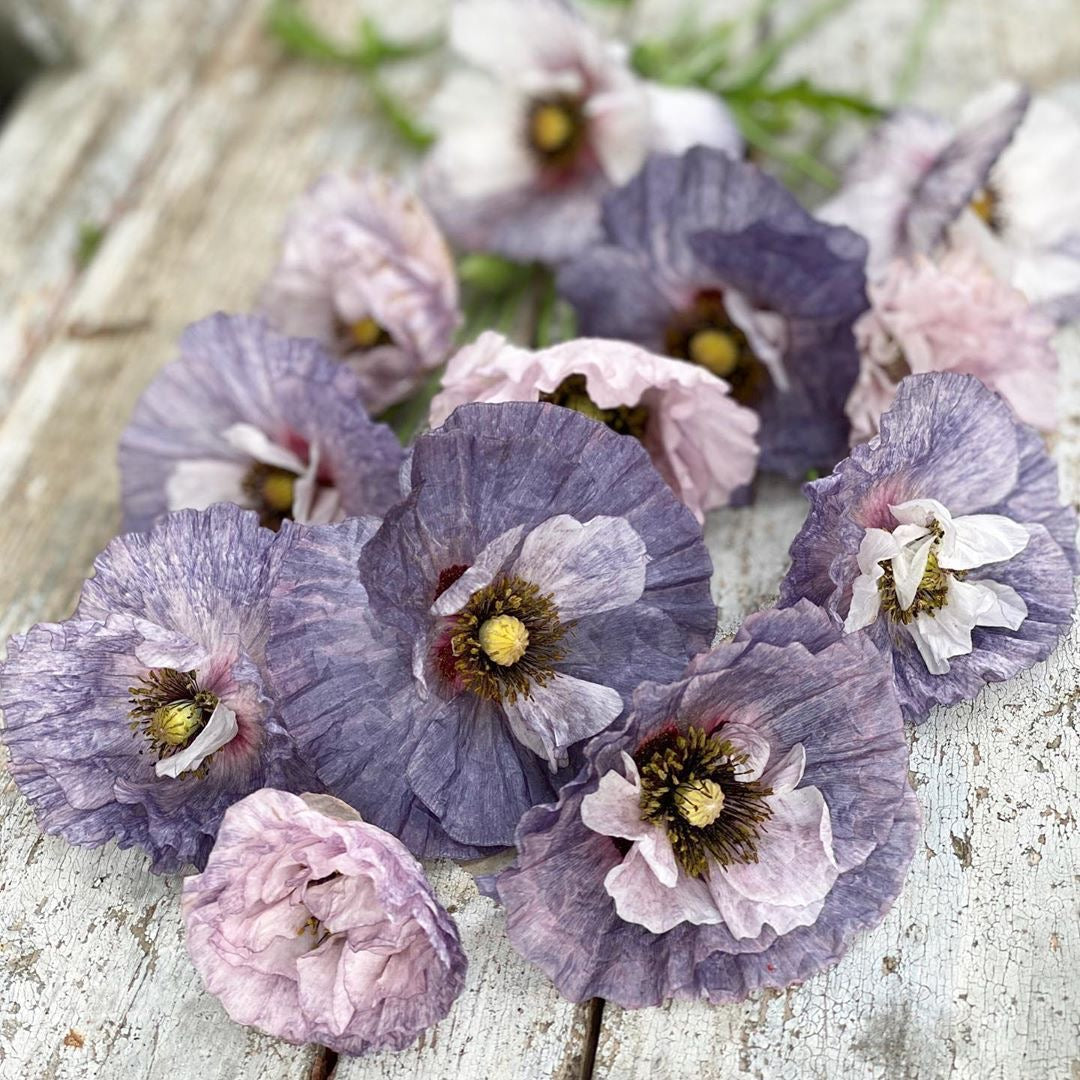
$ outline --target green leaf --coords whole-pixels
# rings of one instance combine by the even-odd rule
[[[294,0],[273,0],[268,9],[266,19],[267,30],[284,48],[290,55],[319,62],[352,65],[355,60],[355,54],[331,41],[311,22]]]
[[[829,90],[804,77],[774,88],[756,84],[728,91],[723,95],[728,102],[737,101],[747,104],[763,102],[775,105],[794,104],[815,112],[826,113],[837,111],[848,112],[871,119],[879,119],[885,115],[886,110],[868,99],[856,94]]]
[[[377,106],[385,119],[403,141],[418,150],[426,150],[435,140],[435,135],[420,124],[406,106],[395,97],[374,74],[369,74],[365,80]]]
[[[463,286],[485,293],[502,293],[520,285],[530,272],[530,267],[488,253],[473,252],[465,255],[458,262],[458,277]]]
[[[834,190],[838,183],[835,173],[825,165],[806,153],[791,149],[781,144],[773,134],[756,119],[752,111],[741,102],[731,102],[732,112],[746,141],[763,153],[786,165],[792,170],[828,190]]]
[[[85,269],[93,259],[103,242],[107,230],[105,225],[94,222],[83,222],[79,226],[74,256],[76,267],[80,270]]]
[[[724,93],[740,89],[763,80],[777,65],[789,48],[808,36],[831,17],[850,5],[854,0],[819,0],[814,4],[810,5],[794,23],[781,33],[767,39],[760,47],[736,72],[722,89]]]
[[[430,403],[441,387],[441,381],[444,369],[440,367],[432,372],[414,394],[403,401],[391,406],[378,416],[377,420],[387,424],[395,433],[402,444],[407,446],[422,429],[427,421],[430,410]]]

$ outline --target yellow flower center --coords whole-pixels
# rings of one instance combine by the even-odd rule
[[[998,200],[994,191],[988,187],[981,187],[970,200],[969,207],[986,225],[993,227],[997,219]]]
[[[674,804],[680,815],[690,824],[697,827],[705,827],[713,824],[719,816],[724,806],[724,793],[719,783],[709,779],[698,779],[691,782],[680,784],[674,792]]]
[[[362,349],[370,349],[383,342],[385,331],[374,318],[368,316],[349,324],[348,329],[348,335],[351,343]]]
[[[739,346],[734,337],[722,330],[709,328],[697,331],[690,340],[688,350],[690,360],[720,377],[729,377],[736,368],[740,353]]]
[[[530,138],[534,147],[543,153],[552,154],[564,149],[575,139],[577,127],[575,118],[562,104],[541,104],[533,110],[530,119]]]
[[[522,621],[512,615],[498,615],[487,620],[479,627],[478,640],[481,648],[492,661],[500,666],[509,667],[516,663],[525,655],[529,642],[529,632]]]
[[[296,476],[290,471],[278,468],[271,468],[262,480],[261,489],[262,500],[266,509],[278,514],[288,514],[292,511]]]
[[[147,730],[150,737],[170,746],[184,746],[196,729],[203,725],[204,715],[203,709],[193,701],[181,701],[163,705],[157,708],[150,719]]]

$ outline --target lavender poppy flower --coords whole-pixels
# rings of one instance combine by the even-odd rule
[[[259,790],[228,809],[203,874],[185,879],[182,906],[189,954],[210,992],[219,998],[233,1020],[294,1043],[320,1043],[336,1051],[356,1055],[383,1049],[401,1050],[446,1015],[463,986],[466,962],[453,921],[436,900],[420,866],[396,839],[362,820],[348,806],[330,797]]]
[[[825,608],[849,634],[863,628],[892,660],[897,690],[906,719],[915,723],[925,720],[933,706],[973,698],[987,682],[1005,680],[1046,657],[1072,621],[1074,572],[1078,567],[1075,513],[1059,504],[1056,470],[1036,432],[1018,421],[1007,404],[972,376],[935,373],[910,376],[901,381],[893,408],[882,416],[880,436],[854,450],[832,475],[805,486],[812,509],[791,548],[792,566],[781,587],[781,605],[806,597]]]
[[[930,252],[943,240],[948,226],[965,210],[987,182],[990,171],[1022,121],[1030,99],[1022,87],[1004,84],[973,100],[955,127],[943,118],[918,110],[904,108],[888,119],[873,133],[847,171],[843,189],[817,211],[823,219],[855,228],[869,240],[868,270],[873,278],[894,258]]]
[[[431,403],[431,424],[441,423],[458,405],[472,401],[549,401],[572,408],[642,441],[658,470],[701,522],[706,511],[726,504],[752,480],[758,456],[754,436],[758,426],[756,414],[732,401],[727,384],[706,370],[653,354],[627,343],[605,340],[576,340],[535,352],[515,347],[498,334],[488,332],[458,352],[448,363],[441,392]]]
[[[262,294],[259,306],[272,327],[286,334],[315,338],[356,371],[368,409],[374,414],[409,395],[423,378],[447,357],[460,317],[454,262],[441,233],[423,204],[403,188],[376,174],[326,174],[297,202],[286,225],[280,259]]]
[[[1060,321],[1080,314],[1080,198],[1071,179],[1080,167],[1080,122],[1064,107],[1046,98],[1032,98],[1025,88],[1004,82],[973,98],[955,125],[938,116],[913,109],[900,110],[880,126],[848,169],[843,189],[817,212],[826,220],[850,226],[864,235],[870,243],[869,274],[876,279],[894,258],[933,253],[939,245],[974,247],[996,272]]]
[[[417,855],[474,858],[511,844],[515,825],[528,806],[553,798],[558,782],[570,775],[579,744],[616,720],[642,678],[671,678],[712,639],[716,614],[709,592],[710,563],[698,525],[653,468],[642,446],[575,412],[548,404],[463,405],[436,431],[417,440],[411,462],[411,490],[370,539],[351,522],[310,530],[297,543],[277,584],[268,654],[283,714],[327,790],[355,806],[366,819],[398,835]]]
[[[605,200],[603,219],[606,237],[561,270],[558,287],[576,308],[581,332],[589,336],[621,338],[704,367],[730,382],[734,398],[760,415],[761,467],[801,478],[809,468],[829,467],[846,452],[849,425],[843,407],[859,368],[851,323],[866,306],[863,269],[866,245],[855,233],[818,222],[778,183],[753,166],[700,147],[679,158],[654,155],[635,179]]]
[[[426,197],[455,241],[465,248],[492,250],[517,260],[558,261],[581,249],[597,233],[600,199],[611,187],[632,177],[651,149],[678,152],[696,144],[712,145],[737,155],[743,145],[731,116],[717,97],[700,91],[651,86],[632,72],[624,46],[604,40],[570,5],[558,0],[464,0],[453,7],[450,34],[453,48],[471,68],[451,75],[435,103],[438,141],[427,164]]]
[[[907,749],[887,661],[864,636],[844,637],[820,610],[805,602],[792,609],[750,615],[732,642],[701,655],[673,685],[643,684],[626,721],[587,745],[582,772],[561,790],[557,804],[536,807],[524,816],[517,831],[517,863],[499,876],[495,887],[507,910],[507,932],[515,948],[549,975],[562,994],[577,1002],[596,995],[633,1009],[672,998],[703,998],[714,1003],[740,1000],[752,991],[798,982],[838,961],[856,933],[879,922],[902,887],[920,829],[917,802],[907,782]]]
[[[317,523],[339,520],[347,515],[380,514],[394,502],[398,494],[397,476],[404,453],[390,429],[371,420],[363,408],[359,378],[348,368],[335,362],[315,341],[280,337],[259,318],[218,314],[190,326],[181,337],[180,358],[160,371],[140,398],[120,445],[125,531],[145,531],[165,512],[185,508],[202,509],[225,500],[257,511],[263,525],[275,529],[286,519]]]
[[[260,527],[255,514],[224,503],[205,512],[185,511],[169,515],[147,534],[130,534],[112,541],[94,563],[95,576],[85,583],[75,617],[59,624],[40,624],[9,642],[8,656],[0,672],[0,699],[13,777],[35,810],[43,829],[80,846],[96,846],[115,838],[121,847],[140,846],[152,857],[155,872],[168,872],[205,861],[225,809],[236,800],[265,785],[304,790],[316,783],[274,710],[264,661],[269,590],[285,553],[299,530],[287,525],[278,535]]]
[[[974,375],[1005,398],[1022,420],[1048,432],[1056,427],[1058,358],[1052,342],[1056,326],[1016,289],[998,277],[969,250],[951,250],[936,264],[923,256],[895,261],[878,281],[870,285],[871,308],[854,325],[862,365],[846,407],[852,423],[852,441],[864,441],[876,434],[879,416],[891,406],[899,380],[911,372],[952,371]]]

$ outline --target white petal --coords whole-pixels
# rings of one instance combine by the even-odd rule
[[[877,583],[883,571],[879,567],[873,575],[862,575],[853,582],[851,600],[848,613],[845,620],[844,629],[846,633],[851,633],[862,629],[872,624],[878,617],[880,610],[880,594]]]
[[[553,772],[565,758],[566,748],[603,730],[621,713],[623,705],[621,697],[615,689],[559,673],[546,686],[533,686],[529,699],[520,697],[513,704],[507,703],[504,708],[511,730],[517,739],[539,756],[546,758]]]
[[[1014,630],[1019,628],[1028,614],[1027,605],[1021,596],[1011,587],[996,581],[986,579],[970,583],[994,594],[994,604],[979,615],[976,626],[1002,627]]]
[[[291,471],[299,475],[305,471],[305,464],[297,455],[273,442],[261,429],[246,423],[238,423],[230,426],[223,434],[225,439],[234,447],[261,463]]]
[[[649,82],[645,86],[651,119],[649,140],[651,152],[682,154],[696,145],[707,145],[736,157],[742,156],[743,141],[738,128],[729,112],[718,95],[694,88],[665,86]]]
[[[629,775],[624,775],[613,769],[601,776],[596,791],[583,797],[580,810],[583,823],[591,830],[600,834],[634,840],[644,837],[650,827],[640,819],[640,779],[636,765],[627,753],[622,752],[624,768],[629,768]]]
[[[784,756],[769,766],[762,778],[763,782],[772,789],[773,794],[777,796],[793,791],[801,780],[805,769],[806,755],[804,746],[800,743],[794,745]]]
[[[163,759],[156,764],[155,770],[158,777],[176,778],[185,772],[197,769],[204,760],[234,738],[238,730],[235,712],[219,701],[206,725],[190,746],[169,757]]]
[[[790,389],[790,381],[783,362],[783,357],[788,345],[787,321],[775,312],[755,308],[749,300],[736,290],[730,289],[724,292],[724,302],[731,320],[747,337],[755,355],[766,367],[773,381],[782,393]]]
[[[880,578],[882,571],[879,562],[891,559],[901,551],[901,544],[892,533],[883,529],[871,528],[866,530],[860,545],[857,558],[859,567],[863,574]]]
[[[491,583],[503,570],[510,556],[515,549],[525,528],[522,524],[506,531],[492,541],[482,550],[468,570],[436,599],[430,610],[433,614],[447,616],[460,611],[473,593]]]
[[[908,609],[912,604],[926,570],[928,560],[931,549],[936,541],[934,534],[928,534],[915,546],[907,548],[892,560],[893,578],[897,599],[902,609]]]
[[[317,487],[316,492],[305,523],[313,525],[326,524],[341,521],[345,517],[341,504],[341,496],[337,489],[332,487]]]
[[[512,572],[539,586],[542,593],[552,593],[561,619],[570,620],[632,604],[643,594],[649,558],[644,541],[624,518],[596,517],[584,525],[566,514],[544,521],[526,536]]]
[[[321,487],[318,480],[320,457],[318,447],[312,443],[309,462],[295,482],[292,510],[292,519],[303,524],[327,524],[339,519],[341,504],[340,493],[333,487]]]
[[[242,463],[209,459],[181,461],[167,478],[165,492],[169,511],[184,509],[204,510],[218,502],[231,502],[244,506],[249,502],[243,488],[243,482],[249,467]]]
[[[1010,559],[1025,549],[1031,536],[1025,526],[1006,517],[998,515],[981,514],[964,516],[954,519],[952,536],[947,536],[943,541],[938,558],[940,566],[951,569],[969,569]]]
[[[968,654],[972,651],[971,633],[981,617],[995,607],[996,597],[990,591],[954,579],[950,582],[947,603],[932,614],[921,614],[907,627],[931,674],[943,674],[949,671],[948,659]]]
[[[700,925],[715,924],[721,922],[721,916],[704,882],[680,872],[676,882],[669,886],[659,881],[646,860],[639,844],[635,844],[620,864],[610,870],[604,880],[605,889],[614,900],[616,913],[622,920],[643,926],[652,933],[661,934],[684,922]]]
[[[663,829],[640,819],[640,782],[637,768],[630,756],[623,751],[622,758],[630,778],[622,776],[614,769],[601,777],[597,791],[584,797],[581,806],[581,816],[586,827],[600,834],[636,841],[641,854],[657,879],[662,885],[671,886],[675,884],[679,874],[678,866],[670,843]]]
[[[935,521],[945,527],[953,521],[951,514],[945,506],[936,500],[930,499],[917,499],[890,506],[890,511],[897,522],[928,526]]]

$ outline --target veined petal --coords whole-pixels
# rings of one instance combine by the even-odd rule
[[[666,885],[657,878],[639,846],[635,844],[620,864],[609,871],[604,880],[604,888],[614,900],[616,912],[622,920],[643,926],[652,933],[661,934],[684,922],[700,925],[715,924],[721,922],[721,916],[704,882],[680,872],[675,885]]]
[[[206,459],[181,460],[170,473],[165,484],[165,499],[168,510],[190,509],[203,510],[219,502],[246,503],[246,498],[243,488],[243,482],[249,467],[239,462]]]
[[[1022,597],[1011,587],[1002,583],[987,578],[971,584],[994,594],[994,604],[986,609],[978,616],[976,625],[990,627],[1003,627],[1014,630],[1019,628],[1028,614],[1028,607]]]
[[[293,452],[276,444],[260,429],[249,423],[240,422],[232,425],[223,433],[224,439],[236,449],[245,453],[258,462],[291,471],[299,475],[305,471],[305,463]]]
[[[561,619],[567,621],[634,603],[644,592],[648,557],[644,541],[624,518],[599,516],[584,524],[567,515],[560,515],[549,519],[529,532],[525,538],[513,572],[538,586],[543,593],[552,593]]]
[[[178,778],[181,774],[198,768],[205,759],[232,740],[238,732],[236,713],[220,701],[203,729],[192,743],[184,749],[157,762],[155,772],[160,777]]]
[[[801,743],[797,743],[781,758],[775,764],[771,764],[762,777],[763,782],[771,788],[775,797],[795,790],[802,778],[806,765],[806,757],[805,748]]]
[[[553,773],[565,762],[565,752],[568,747],[603,730],[622,712],[623,704],[621,696],[612,688],[560,673],[544,686],[533,686],[529,698],[519,697],[515,703],[504,703],[504,709],[515,737],[540,757],[546,758]]]
[[[937,538],[932,534],[928,534],[914,546],[906,548],[898,555],[894,557],[891,563],[896,594],[901,607],[906,610],[912,605],[926,569],[930,553]]]
[[[963,570],[1003,561],[1011,558],[1023,551],[1029,542],[1030,534],[1025,526],[1007,517],[991,514],[964,515],[954,519],[952,535],[944,537],[938,557],[939,565],[945,568]]]
[[[443,592],[432,605],[431,613],[446,616],[459,612],[474,592],[490,584],[501,573],[525,530],[525,526],[516,526],[501,534],[485,546],[474,562],[457,581]]]

